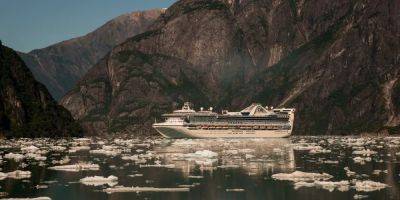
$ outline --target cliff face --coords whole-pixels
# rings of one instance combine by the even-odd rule
[[[5,137],[51,137],[76,136],[82,136],[82,130],[79,124],[75,122],[71,115],[66,109],[59,105],[53,99],[45,87],[34,79],[32,74],[15,51],[0,45],[0,136]]]
[[[160,9],[158,10],[152,10],[141,12],[134,12],[120,16],[108,22],[104,25],[92,32],[84,36],[62,42],[56,44],[42,49],[34,50],[26,54],[21,52],[20,55],[33,73],[36,79],[45,84],[54,98],[59,99],[76,84],[76,83],[87,71],[91,67],[109,52],[113,47],[131,37],[145,31],[148,26],[153,23],[156,18],[164,11]]]
[[[72,112],[75,118],[80,119],[88,130],[115,131],[135,129],[142,126],[149,127],[155,117],[174,108],[183,101],[189,100],[200,106],[215,105],[219,108],[239,109],[254,101],[275,106],[294,106],[297,110],[295,134],[345,134],[379,130],[385,127],[394,131],[400,122],[398,109],[399,87],[398,72],[399,56],[399,16],[396,12],[400,3],[391,1],[335,1],[321,0],[309,1],[275,0],[242,1],[226,0],[182,0],[167,9],[146,32],[129,39],[116,47],[85,75],[78,85],[62,99],[61,103]]]

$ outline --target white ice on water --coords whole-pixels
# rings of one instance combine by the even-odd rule
[[[4,198],[0,199],[1,200],[51,200],[51,198],[47,197],[36,197],[34,198]]]
[[[143,192],[189,192],[190,190],[190,188],[181,187],[175,188],[165,188],[147,187],[126,187],[120,186],[122,187],[118,187],[108,188],[104,189],[103,191],[109,194],[116,193],[125,193],[134,192],[138,193]]]
[[[87,177],[80,179],[80,182],[85,185],[94,186],[106,185],[106,184],[110,186],[114,186],[118,184],[118,177],[111,175],[107,177],[99,176],[95,176]]]
[[[369,180],[364,180],[366,181],[358,181],[355,183],[355,187],[356,191],[369,192],[370,192],[383,189],[389,186],[383,183],[373,181]]]
[[[293,182],[305,181],[324,180],[328,180],[332,178],[333,178],[333,176],[329,174],[325,173],[313,173],[298,171],[296,171],[292,173],[280,173],[272,175],[272,178],[278,180],[295,181]]]
[[[95,171],[100,169],[100,167],[98,164],[86,163],[76,163],[78,164],[66,165],[62,165],[50,167],[48,169],[60,171],[74,172],[85,171]]]
[[[7,178],[16,179],[26,179],[31,177],[31,173],[30,171],[26,171],[16,170],[17,171],[9,172],[7,174]]]
[[[25,157],[24,155],[16,153],[7,153],[9,154],[5,154],[4,157],[4,158],[8,159],[12,159],[16,161],[17,162],[18,162],[24,159]]]

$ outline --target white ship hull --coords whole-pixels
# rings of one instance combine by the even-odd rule
[[[206,130],[202,129],[194,130],[189,130],[189,128],[184,126],[174,125],[166,125],[161,123],[159,124],[154,124],[153,127],[162,135],[167,138],[279,138],[290,137],[292,130],[239,130],[235,129],[219,130]]]

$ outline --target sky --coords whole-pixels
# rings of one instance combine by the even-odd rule
[[[24,52],[28,52],[34,49],[42,48],[61,41],[84,35],[96,29],[106,22],[122,14],[134,11],[145,10],[156,8],[166,8],[173,4],[176,0],[0,0],[0,40],[6,45],[16,50]]]

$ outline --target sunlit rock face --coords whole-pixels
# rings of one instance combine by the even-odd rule
[[[0,137],[55,137],[78,136],[82,135],[81,127],[73,119],[70,113],[53,99],[45,87],[34,79],[32,74],[15,51],[0,44]]]
[[[126,40],[128,38],[146,31],[148,26],[154,22],[160,14],[164,12],[163,8],[153,10],[128,13],[111,20],[96,30],[84,36],[61,42],[42,49],[34,50],[28,53],[19,53],[38,81],[44,84],[55,99],[58,100],[70,90],[83,75],[115,46]]]
[[[294,1],[251,1],[183,0],[176,3],[166,10],[146,32],[130,39],[115,48],[84,77],[80,81],[77,86],[62,99],[61,104],[71,111],[76,119],[80,120],[90,133],[129,131],[149,131],[151,123],[163,113],[168,112],[184,101],[191,101],[199,106],[212,106],[218,109],[240,109],[254,102],[275,106],[295,107],[297,111],[294,130],[294,134],[358,134],[366,132],[375,132],[394,133],[399,128],[398,89],[399,39],[398,35],[399,23],[398,16],[392,8],[398,8],[400,3],[392,1]]]

